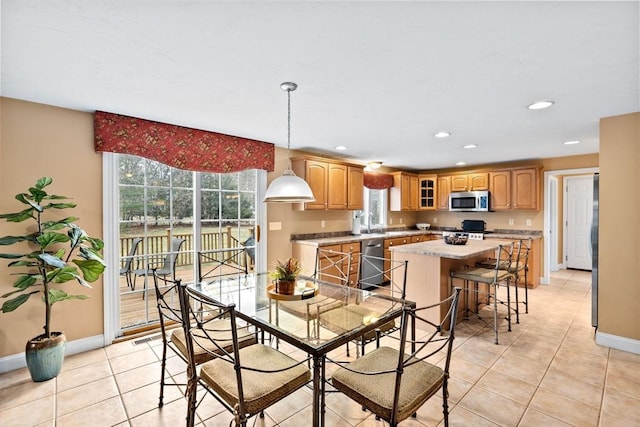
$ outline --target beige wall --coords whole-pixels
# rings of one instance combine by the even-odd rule
[[[41,177],[48,176],[53,177],[53,184],[46,189],[52,193],[72,197],[78,205],[73,211],[62,211],[79,218],[78,223],[93,237],[102,237],[102,157],[93,150],[93,114],[85,113],[5,98],[0,98],[0,213],[14,212],[22,208],[22,204],[14,200],[15,194],[24,191]],[[103,334],[103,314],[102,279],[93,284],[93,289],[86,289],[73,282],[62,285],[71,293],[83,293],[91,297],[84,301],[66,301],[53,305],[52,329],[65,331],[68,341]],[[13,313],[0,314],[0,357],[23,352],[27,340],[42,333],[44,322],[44,305],[40,300],[33,298]],[[10,276],[6,260],[0,260],[0,295],[12,290],[12,283],[16,279]],[[12,224],[0,219],[0,235],[23,234],[25,223]]]
[[[598,312],[599,332],[640,340],[640,319],[638,315],[638,304],[640,300],[640,214],[640,112],[600,119],[600,176],[599,199],[600,214],[599,237],[599,308]]]

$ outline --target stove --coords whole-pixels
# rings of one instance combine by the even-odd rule
[[[484,240],[484,235],[488,233],[486,230],[486,225],[485,221],[481,220],[464,220],[461,224],[462,229],[460,231],[468,234],[468,238],[472,240]]]

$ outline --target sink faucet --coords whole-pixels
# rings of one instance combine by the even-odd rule
[[[373,220],[373,216],[374,214],[373,212],[369,212],[368,217],[367,228],[367,232],[370,233],[371,233],[371,224]]]

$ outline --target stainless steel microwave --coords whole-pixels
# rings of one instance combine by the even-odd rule
[[[473,191],[471,192],[452,192],[449,196],[449,211],[462,211],[485,212],[489,211],[489,191]]]

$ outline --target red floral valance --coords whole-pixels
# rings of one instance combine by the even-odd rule
[[[158,161],[170,166],[185,170],[225,173],[253,169],[262,169],[270,172],[274,170],[274,144],[234,136],[173,125],[120,115],[97,111],[94,116],[95,151],[131,154]]]
[[[364,176],[364,186],[370,189],[387,189],[393,187],[393,176],[388,174],[378,173],[365,171]]]

